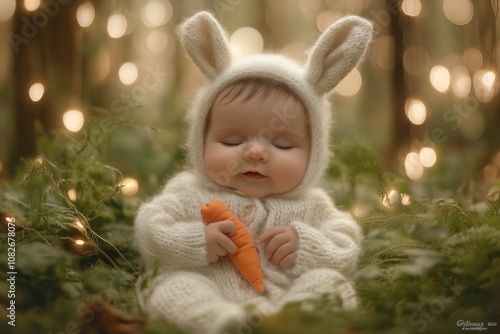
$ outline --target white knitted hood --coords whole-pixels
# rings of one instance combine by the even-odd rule
[[[212,15],[206,12],[200,12],[186,21],[179,30],[181,41],[193,61],[211,82],[199,92],[187,115],[189,127],[187,141],[188,157],[190,165],[203,182],[216,186],[204,169],[203,156],[205,129],[210,109],[219,93],[230,84],[245,78],[262,78],[280,82],[296,93],[306,109],[310,124],[311,144],[311,152],[307,171],[299,186],[286,194],[293,196],[305,189],[316,184],[323,175],[328,165],[331,155],[329,148],[329,135],[331,119],[331,107],[324,95],[333,89],[358,63],[364,54],[372,35],[372,25],[367,20],[353,16],[341,19],[328,28],[320,37],[310,51],[307,62],[304,68],[283,56],[275,54],[259,54],[236,59],[232,55],[226,33]]]

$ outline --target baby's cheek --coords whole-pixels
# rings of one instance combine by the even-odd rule
[[[231,177],[238,173],[239,166],[238,161],[235,157],[230,150],[207,148],[205,152],[204,161],[205,170],[211,179],[217,183],[224,186],[229,186],[230,180],[231,182]]]

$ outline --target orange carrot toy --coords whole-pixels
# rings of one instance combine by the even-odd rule
[[[246,227],[226,206],[222,201],[214,200],[203,205],[201,209],[201,214],[203,222],[207,224],[228,220],[232,221],[236,227],[236,233],[230,239],[238,248],[237,254],[228,254],[237,270],[251,283],[258,292],[264,292],[263,276],[259,256],[252,237]]]

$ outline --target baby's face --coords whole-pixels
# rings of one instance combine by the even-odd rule
[[[289,96],[272,97],[264,101],[258,97],[253,97],[244,102],[244,96],[239,96],[234,101],[223,104],[216,101],[212,109],[205,139],[204,152],[204,165],[209,176],[217,184],[237,190],[248,196],[261,198],[272,195],[284,193],[297,187],[306,173],[310,151],[310,141],[306,114],[301,104]]]

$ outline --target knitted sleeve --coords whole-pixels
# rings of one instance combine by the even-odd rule
[[[187,269],[207,265],[204,225],[199,217],[199,207],[196,203],[196,193],[188,175],[184,173],[172,179],[165,187],[162,192],[140,207],[137,213],[134,226],[136,245],[145,262],[146,266],[150,268],[157,264],[164,268],[173,269]]]
[[[296,263],[290,270],[292,274],[298,276],[312,269],[325,267],[335,269],[345,275],[349,275],[355,270],[358,259],[362,237],[361,229],[348,213],[340,211],[335,207],[330,198],[323,190],[317,189],[309,197],[304,208],[306,212],[303,219],[292,221],[290,225],[296,229],[299,239],[299,246]]]

